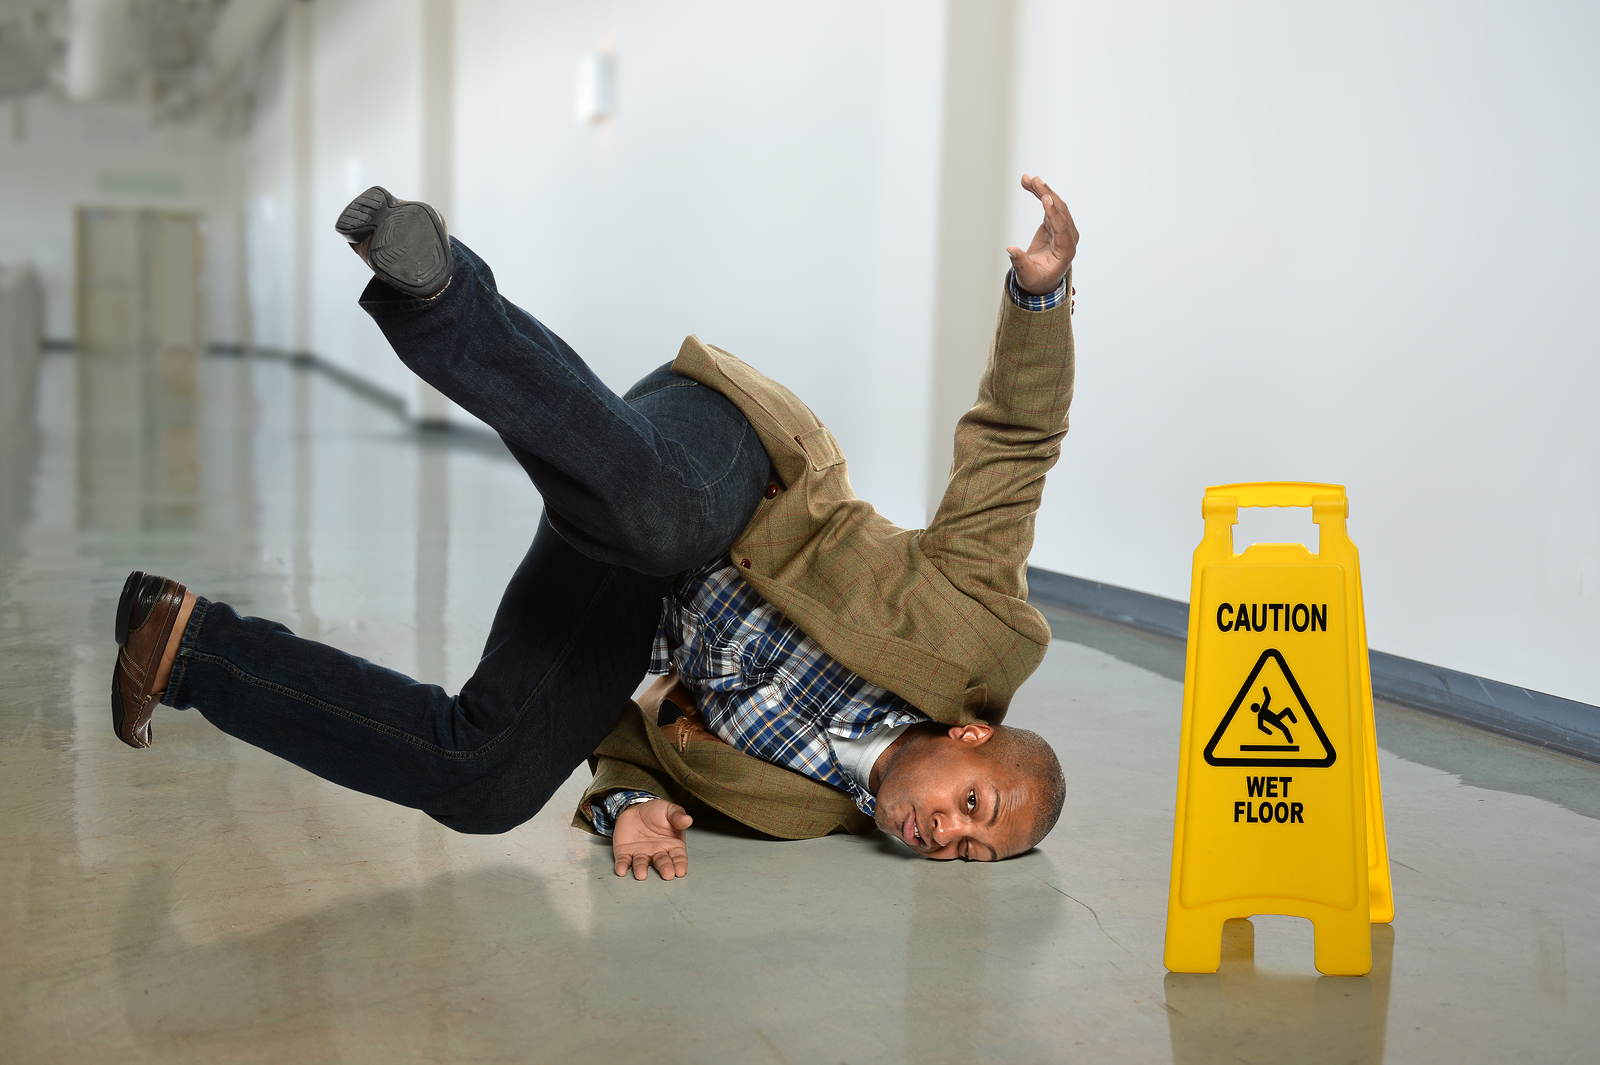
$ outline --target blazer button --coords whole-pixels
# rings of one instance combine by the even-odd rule
[[[747,569],[751,569],[751,564],[749,558],[743,558],[740,562],[741,567]]]
[[[780,490],[776,483],[769,483],[765,491],[765,498],[772,499],[778,495]]]

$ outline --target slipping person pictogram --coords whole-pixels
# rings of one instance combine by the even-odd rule
[[[1289,721],[1299,724],[1292,706],[1286,707],[1281,711],[1275,713],[1270,710],[1271,697],[1270,690],[1263,686],[1263,703],[1252,703],[1251,709],[1257,716],[1257,728],[1270,737],[1273,733],[1268,726],[1268,722],[1282,732],[1286,743],[1294,744],[1293,736],[1287,726],[1283,724],[1283,718],[1287,717]]]
[[[1203,752],[1205,760],[1210,766],[1269,767],[1325,767],[1334,764],[1337,755],[1310,701],[1280,650],[1270,647],[1262,652],[1217,724]],[[1273,710],[1274,689],[1280,694],[1280,709]],[[1263,735],[1272,742],[1262,742]]]

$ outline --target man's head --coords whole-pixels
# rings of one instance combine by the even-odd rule
[[[978,723],[952,727],[929,723],[912,727],[883,754],[875,768],[876,822],[881,829],[896,836],[923,856],[935,859],[999,860],[1027,851],[1048,833],[1060,815],[1065,796],[1064,778],[1058,759],[1047,743],[1032,731]]]

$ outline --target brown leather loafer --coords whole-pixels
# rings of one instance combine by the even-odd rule
[[[128,577],[117,608],[115,633],[119,651],[113,677],[112,694],[113,725],[118,739],[136,748],[150,747],[152,742],[151,716],[164,691],[152,691],[156,673],[187,589],[176,581],[134,570]]]

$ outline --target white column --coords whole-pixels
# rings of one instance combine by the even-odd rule
[[[455,97],[454,52],[455,0],[422,0],[420,14],[422,23],[421,134],[419,139],[421,154],[422,199],[434,206],[449,224],[454,211],[454,115]],[[418,379],[417,415],[424,424],[448,424],[454,405],[429,384]]]
[[[952,461],[954,428],[961,415],[972,405],[986,358],[1006,269],[1005,192],[1014,175],[1008,174],[1014,0],[948,0],[947,19],[935,289],[934,327],[927,470],[927,515],[930,521],[944,492]]]
[[[415,601],[416,676],[427,683],[446,684],[447,666],[445,617],[449,577],[450,451],[440,440],[425,435],[418,459]],[[449,223],[454,213],[454,0],[422,0],[420,12],[422,27],[420,171],[423,199],[433,205]],[[417,415],[424,426],[447,426],[456,406],[428,383],[417,379]]]
[[[312,271],[314,142],[312,76],[314,12],[310,0],[294,0],[288,10],[289,94],[290,119],[289,142],[292,158],[292,202],[290,211],[293,321],[292,347],[295,354],[308,354],[312,349],[311,331]]]

